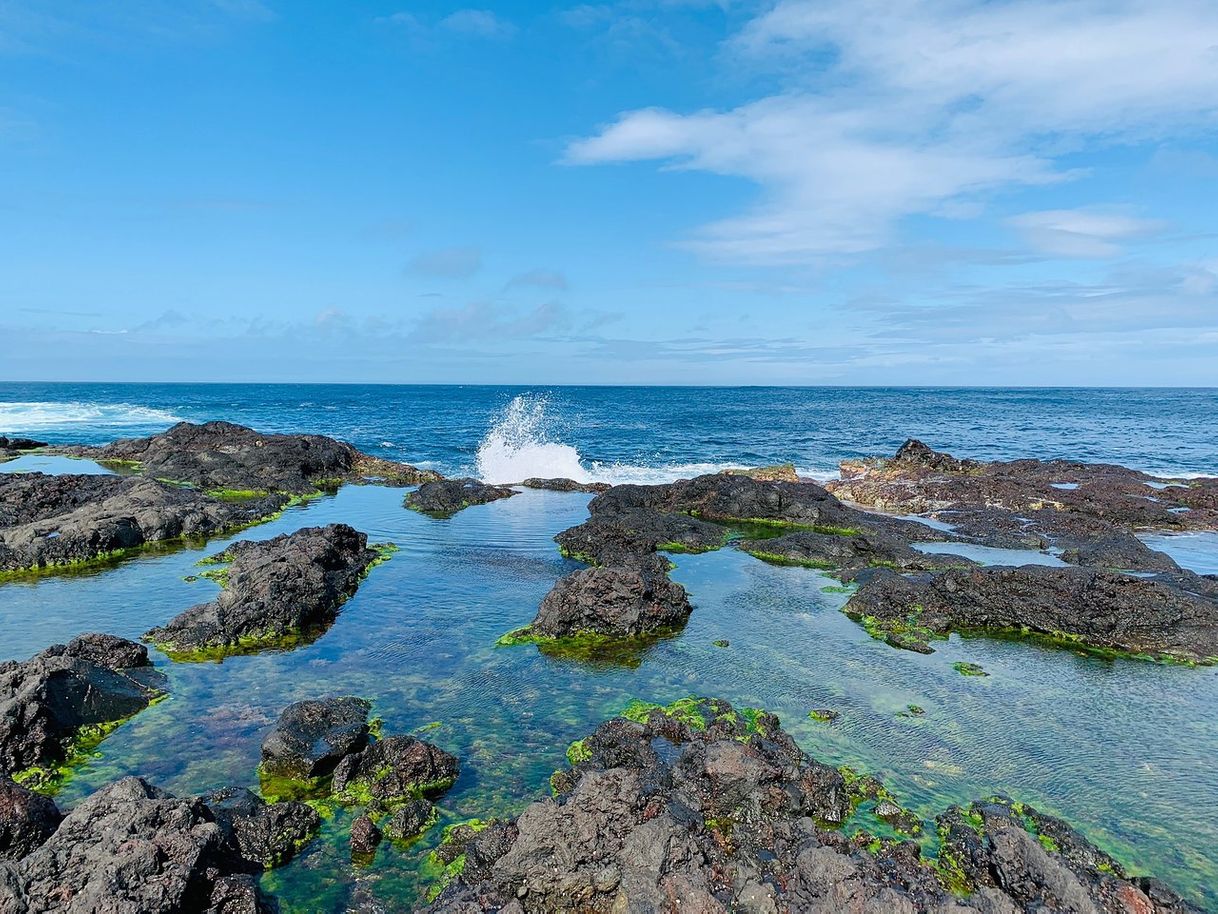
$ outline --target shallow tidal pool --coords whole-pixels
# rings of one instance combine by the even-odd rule
[[[665,703],[689,695],[710,695],[775,712],[809,754],[833,764],[850,764],[881,777],[908,807],[928,819],[948,805],[1000,792],[1066,818],[1134,871],[1155,874],[1200,903],[1218,904],[1218,774],[1212,763],[1218,748],[1218,670],[1081,656],[1069,650],[1013,641],[950,638],[925,657],[875,641],[839,611],[848,597],[833,579],[810,569],[770,566],[732,549],[677,557],[673,578],[688,587],[696,611],[681,634],[637,652],[592,663],[549,657],[532,645],[496,648],[498,636],[528,622],[557,577],[581,566],[560,556],[551,537],[586,517],[587,496],[530,491],[438,521],[403,508],[401,489],[350,486],[237,537],[263,539],[304,526],[343,521],[401,550],[373,571],[331,629],[312,644],[293,650],[200,664],[174,663],[153,650],[154,662],[169,675],[170,697],[118,728],[74,774],[57,797],[67,807],[115,777],[136,773],[179,795],[231,785],[256,787],[260,740],[287,704],[308,697],[347,693],[370,698],[387,734],[416,732],[459,756],[461,779],[439,802],[443,822],[516,813],[547,791],[549,774],[565,764],[565,748],[635,698]],[[221,551],[223,539],[204,546],[148,555],[90,573],[0,584],[0,659],[20,659],[84,631],[102,631],[133,638],[217,592],[209,580],[186,581],[199,558]],[[291,864],[263,878],[286,912],[341,911],[362,897],[375,896],[390,910],[409,910],[429,886],[426,855],[439,839],[439,826],[408,847],[385,842],[369,866],[352,865],[346,841],[352,813],[338,809],[325,822],[322,834]],[[979,662],[989,677],[964,677],[952,668],[955,661]],[[808,718],[814,707],[841,713],[832,725]],[[899,716],[911,704],[926,709],[923,716]]]

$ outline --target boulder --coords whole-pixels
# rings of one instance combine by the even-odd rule
[[[349,444],[322,435],[266,434],[230,422],[214,421],[201,424],[182,422],[162,433],[145,438],[120,440],[101,447],[77,447],[57,449],[64,453],[117,464],[150,477],[188,483],[200,489],[220,491],[232,494],[282,492],[305,495],[347,482],[359,482],[372,478],[383,484],[411,485],[439,478],[435,472],[366,455]]]
[[[382,833],[369,815],[365,814],[356,818],[352,823],[350,835],[350,843],[351,851],[354,856],[365,856],[373,854],[383,838]]]
[[[474,479],[463,478],[427,482],[407,495],[405,501],[406,507],[437,518],[448,518],[467,507],[485,504],[518,494],[507,486],[488,485]]]
[[[0,777],[0,860],[18,860],[32,852],[54,833],[62,817],[55,803],[49,798],[31,791],[14,783],[5,777]]]
[[[369,734],[368,716],[371,703],[358,697],[342,697],[322,700],[307,700],[294,703],[282,712],[275,726],[262,742],[260,771],[267,776],[304,780],[330,775],[343,757],[366,748]]]
[[[393,736],[374,742],[361,751],[344,757],[338,764],[333,775],[333,791],[340,800],[376,807],[389,807],[445,790],[454,783],[459,772],[459,763],[455,757],[431,744],[411,736]]]
[[[1218,659],[1218,597],[1193,592],[1163,581],[1086,568],[1027,565],[949,571],[909,578],[890,572],[876,574],[851,597],[843,611],[894,645],[929,652],[931,639],[955,630],[1023,631],[1061,638],[1078,645],[1208,664]]]
[[[431,802],[425,798],[419,797],[395,808],[384,825],[384,834],[394,840],[406,841],[419,835],[436,822],[437,814],[435,808]]]
[[[356,591],[364,575],[381,554],[367,547],[367,537],[344,523],[306,528],[262,542],[244,541],[235,544],[211,561],[228,561],[228,571],[221,575],[224,589],[215,600],[189,608],[166,625],[149,630],[143,638],[177,659],[202,659],[285,646],[317,636],[337,618],[339,607]]]
[[[923,860],[916,842],[874,840],[865,833],[849,837],[836,828],[858,803],[874,803],[895,820],[902,817],[881,784],[864,797],[852,785],[864,780],[805,757],[773,716],[711,700],[685,700],[667,708],[635,709],[603,725],[581,743],[580,761],[551,780],[557,795],[531,803],[517,819],[452,836],[435,853],[445,867],[431,911],[599,912],[620,911],[791,911],[826,914],[892,911],[907,914],[1038,911],[1196,913],[1196,909],[1157,884],[1129,878],[1117,863],[1076,835],[1060,840],[1069,828],[1024,806],[1025,819],[999,804],[965,821],[971,837],[954,826],[960,811],[945,813],[946,848],[939,861]]]
[[[69,760],[78,742],[96,742],[116,724],[142,710],[164,693],[165,676],[152,668],[144,646],[108,635],[85,634],[64,645],[55,645],[23,662],[0,662],[0,774],[19,775],[30,784],[54,778],[54,768]]]
[[[291,801],[268,803],[248,789],[229,787],[210,793],[202,799],[223,832],[229,852],[241,861],[249,872],[255,873],[287,863],[302,846],[315,836],[321,825],[320,815],[304,802]]]
[[[597,494],[607,491],[611,488],[610,484],[602,482],[580,482],[567,478],[534,478],[525,479],[520,485],[525,488],[554,491],[568,493],[592,493]]]
[[[235,502],[210,497],[198,491],[173,486],[151,479],[96,475],[25,473],[0,475],[0,572],[35,570],[76,565],[133,551],[149,544],[188,538],[206,538],[263,520],[279,511],[287,500],[281,495]]]

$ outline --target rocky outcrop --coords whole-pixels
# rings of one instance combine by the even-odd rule
[[[18,785],[7,778],[0,776],[0,860],[17,860],[32,852],[54,833],[62,817],[54,802],[49,798]]]
[[[610,484],[602,482],[580,482],[567,478],[529,478],[520,483],[522,487],[539,490],[545,490],[569,493],[593,493],[597,494],[607,491],[611,488]]]
[[[653,554],[627,566],[592,567],[563,577],[543,600],[536,617],[530,625],[505,637],[505,641],[567,638],[592,635],[616,638],[635,638],[672,630],[684,625],[692,611],[685,589],[668,578],[666,561]]]
[[[0,436],[0,460],[8,459],[19,455],[23,452],[46,447],[48,443],[28,438]]]
[[[760,481],[800,482],[800,478],[794,465],[790,463],[772,465],[747,468],[734,468],[723,471],[731,475],[747,476]]]
[[[518,912],[702,911],[903,912],[907,914],[1036,911],[1190,914],[1197,911],[1157,882],[1129,877],[1118,864],[1059,821],[1000,800],[946,813],[940,822],[945,847],[937,860],[923,859],[914,842],[872,839],[866,832],[849,837],[836,829],[861,803],[892,803],[887,794],[868,800],[854,788],[859,779],[804,756],[772,715],[733,708],[724,702],[690,700],[665,709],[642,709],[608,722],[579,744],[574,767],[553,777],[554,797],[532,803],[516,820],[453,833],[436,854],[448,880],[429,910],[444,912]]]
[[[136,777],[127,777],[95,793],[70,812],[50,837],[15,862],[0,861],[0,911],[9,914],[254,914],[273,910],[258,888],[254,876],[266,866],[289,859],[296,848],[318,827],[317,813],[300,803],[268,805],[247,791],[221,791],[207,799],[177,799]]]
[[[219,575],[224,589],[215,600],[189,608],[166,625],[149,630],[143,638],[177,659],[209,659],[227,654],[256,652],[263,649],[288,646],[317,636],[332,624],[342,603],[357,590],[359,583],[381,554],[367,547],[367,536],[342,523],[306,528],[262,542],[245,541],[234,544],[212,561],[229,562],[227,571]]]
[[[341,759],[366,747],[370,731],[368,720],[371,703],[361,698],[349,696],[320,700],[306,700],[294,703],[282,712],[275,726],[262,742],[260,771],[267,776],[300,780],[319,778],[331,774]]]
[[[610,507],[598,506],[587,522],[559,533],[555,538],[563,555],[595,565],[627,565],[637,562],[639,557],[662,549],[675,552],[703,552],[720,548],[725,544],[725,527],[680,514],[662,513],[647,508],[627,508],[617,511],[610,502]]]
[[[434,745],[411,736],[392,736],[377,741],[358,752],[345,756],[338,764],[333,773],[333,792],[341,799],[377,809],[391,807],[423,796],[434,795],[448,789],[456,780],[460,767],[455,757]]]
[[[777,537],[740,541],[739,548],[763,560],[785,564],[791,564],[837,572],[845,580],[851,580],[861,571],[868,568],[889,568],[907,572],[919,572],[955,567],[971,567],[976,564],[967,558],[943,553],[924,553],[912,548],[905,542],[883,534],[838,535],[802,530]]]
[[[897,646],[930,653],[930,641],[951,631],[1017,631],[1037,633],[1096,648],[1202,663],[1218,661],[1218,599],[1171,583],[1087,568],[1028,566],[946,571],[938,574],[908,578],[891,572],[878,574],[853,595],[843,610],[878,636]]]
[[[990,545],[1042,548],[1046,545],[1070,546],[1137,530],[1181,531],[1218,529],[1218,478],[1161,481],[1144,473],[1114,465],[1055,460],[974,461],[935,451],[918,440],[909,440],[891,458],[848,461],[841,463],[841,479],[827,486],[835,495],[858,504],[899,513],[928,513],[954,525],[956,534]],[[1113,557],[1130,570],[1160,570],[1162,562],[1133,547]]]
[[[101,447],[77,447],[56,449],[72,456],[85,457],[155,478],[190,484],[200,489],[237,494],[280,492],[304,495],[350,482],[371,480],[390,485],[412,485],[439,478],[438,473],[366,455],[349,444],[322,435],[262,434],[250,428],[228,422],[217,421],[200,424],[181,422],[164,432],[145,438],[120,440]]]
[[[151,668],[144,646],[108,635],[90,634],[47,649],[24,662],[0,662],[0,774],[16,777],[28,785],[54,780],[56,768],[69,760],[77,749],[100,740],[112,727],[143,709],[163,694],[164,676]]]
[[[193,490],[176,487],[153,480],[102,475],[53,475],[29,473],[25,474],[0,474],[0,572],[45,569],[76,565],[123,554],[154,543],[190,538],[206,538],[263,520],[282,508],[286,500],[282,495],[236,502],[213,498]]]
[[[485,504],[518,494],[510,487],[486,484],[474,479],[464,478],[427,482],[406,496],[405,503],[406,507],[437,518],[448,518],[467,507]]]

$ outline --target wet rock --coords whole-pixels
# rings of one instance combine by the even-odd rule
[[[660,513],[649,509],[599,510],[585,523],[561,532],[554,538],[565,556],[597,565],[630,565],[659,548],[676,552],[702,552],[721,548],[726,540],[724,527],[685,515]]]
[[[1155,580],[1078,567],[1059,568],[1029,565],[1018,567],[992,567],[909,578],[890,572],[877,574],[851,597],[843,610],[874,634],[900,646],[930,652],[930,640],[954,630],[1017,630],[1059,637],[1094,647],[1196,662],[1213,662],[1218,656],[1218,599],[1204,596]]]
[[[518,494],[507,486],[488,485],[474,479],[464,478],[425,483],[405,497],[405,506],[438,519],[450,517],[466,507],[485,504]]]
[[[455,757],[431,744],[410,736],[393,736],[375,742],[359,752],[346,756],[338,763],[333,776],[333,791],[342,800],[376,806],[390,806],[445,790],[454,783],[459,772],[459,763]]]
[[[350,836],[350,846],[353,855],[365,856],[373,854],[383,837],[381,832],[371,818],[365,814],[356,818],[352,824]]]
[[[652,554],[632,567],[594,567],[574,572],[561,579],[544,599],[536,617],[529,626],[514,633],[508,639],[551,639],[590,635],[624,638],[643,636],[679,627],[687,621],[692,609],[684,588],[668,578],[666,562]]]
[[[0,777],[0,860],[19,860],[34,850],[53,834],[62,817],[55,803],[49,798],[33,792],[16,784],[4,777]]]
[[[341,759],[366,747],[369,735],[368,716],[371,707],[368,701],[354,696],[319,700],[306,700],[292,704],[282,712],[274,728],[263,741],[261,749],[261,770],[266,776],[303,780],[329,775]]]
[[[47,442],[21,437],[14,437],[0,436],[0,452],[19,452],[37,449],[47,447]]]
[[[793,463],[784,463],[775,465],[738,469],[729,469],[724,472],[730,475],[746,476],[761,481],[799,482],[800,478]]]
[[[1060,557],[1068,563],[1116,570],[1162,572],[1176,572],[1180,570],[1178,564],[1167,554],[1151,549],[1130,532],[1118,531],[1110,534],[1071,542],[1069,538],[1059,538],[1057,544],[1064,547]]]
[[[831,827],[849,816],[848,790],[839,771],[805,757],[773,717],[703,699],[607,722],[585,740],[582,761],[553,780],[557,796],[532,803],[514,822],[493,822],[475,834],[452,838],[436,851],[439,864],[451,857],[431,911],[697,911],[902,912],[906,914],[1037,911],[1132,911],[1183,914],[1196,911],[1165,889],[1152,904],[1145,883],[1129,879],[1110,859],[1075,835],[1052,846],[1027,830],[1054,836],[1064,833],[1041,817],[982,815],[956,830],[952,811],[943,819],[949,850],[946,864],[923,860],[914,842],[871,842],[866,834],[850,839]],[[894,818],[902,813],[886,794],[877,800]]]
[[[523,481],[521,485],[526,488],[561,492],[594,493],[598,494],[607,491],[611,488],[610,484],[601,482],[591,482],[585,483],[566,478],[530,478]]]
[[[294,801],[268,803],[246,788],[226,788],[207,795],[202,799],[222,831],[232,854],[239,858],[250,872],[257,872],[282,865],[290,860],[300,848],[316,835],[321,823],[319,814],[305,803]]]
[[[837,535],[803,530],[777,537],[742,541],[738,547],[763,560],[776,561],[841,572],[844,579],[852,579],[858,571],[867,568],[892,568],[905,572],[934,570],[955,567],[974,567],[976,563],[964,557],[942,553],[924,553],[895,538],[881,534]]]
[[[1021,531],[1024,537],[1038,536],[1049,541],[1093,539],[1141,529],[1218,529],[1218,478],[1176,481],[1172,485],[1141,472],[1109,464],[1090,464],[1060,460],[1021,460],[985,462],[959,459],[911,439],[892,458],[846,461],[841,464],[841,478],[827,487],[835,494],[854,503],[900,513],[949,512],[957,531],[993,545],[1003,545],[989,540],[997,528],[1005,538]]]
[[[320,633],[333,622],[342,603],[355,592],[368,569],[379,557],[378,551],[368,548],[366,535],[344,524],[331,524],[324,527],[306,528],[262,542],[244,541],[233,545],[216,559],[230,562],[223,579],[224,589],[215,600],[189,608],[166,625],[149,630],[143,638],[179,659],[199,659],[277,647]]]
[[[226,501],[149,479],[94,475],[0,474],[0,572],[70,566],[120,554],[153,543],[189,537],[205,538],[262,520],[278,511],[287,500],[281,495],[238,502]]]
[[[34,784],[54,777],[53,769],[68,760],[76,741],[101,739],[111,726],[135,714],[164,693],[165,676],[151,668],[144,646],[111,636],[94,634],[79,636],[66,645],[52,646],[24,662],[0,662],[0,774],[21,775]]]
[[[384,834],[394,840],[403,841],[416,837],[432,825],[437,817],[434,806],[429,800],[420,797],[394,809],[384,825]]]
[[[212,914],[250,914],[267,909],[252,875],[240,871],[228,848],[224,831],[202,799],[177,799],[137,778],[129,776],[95,793],[70,812],[50,838],[16,864],[0,864],[0,911],[11,914],[180,914],[203,911]]]
[[[436,473],[366,455],[345,442],[319,435],[262,434],[252,429],[227,422],[217,421],[200,424],[182,422],[162,433],[145,438],[120,440],[101,447],[78,447],[57,449],[63,453],[119,464],[150,477],[189,483],[203,490],[222,490],[233,493],[278,492],[306,494],[341,484],[374,478],[383,484],[412,485],[439,478]]]

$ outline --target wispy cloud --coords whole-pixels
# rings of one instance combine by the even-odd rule
[[[1051,255],[1075,258],[1100,258],[1113,256],[1121,252],[1121,243],[1155,233],[1163,228],[1162,222],[1138,218],[1122,212],[1096,209],[1034,211],[1008,219],[1009,224],[1019,230],[1033,248]]]
[[[464,278],[474,275],[481,267],[482,261],[481,250],[476,247],[452,247],[422,253],[413,258],[408,267],[413,272],[432,277],[453,279]]]
[[[565,275],[561,272],[541,269],[535,269],[514,276],[507,283],[506,288],[529,287],[558,290],[566,290],[569,284]]]
[[[652,108],[627,112],[597,133],[569,144],[565,161],[577,164],[662,160],[673,166],[744,178],[760,186],[761,198],[751,210],[702,227],[686,244],[712,257],[779,264],[874,250],[889,241],[899,220],[914,215],[959,216],[961,207],[995,191],[1074,178],[1058,158],[1079,142],[1110,143],[1195,131],[1218,124],[1218,20],[1207,0],[1165,0],[1154,4],[1104,3],[1093,0],[786,0],[754,20],[730,43],[736,64],[773,72],[780,91],[734,108],[684,113]]]
[[[417,37],[428,37],[445,34],[496,40],[510,39],[518,30],[516,25],[490,10],[468,8],[455,11],[435,21],[428,21],[411,12],[401,11],[378,18],[378,22],[403,29]]]

